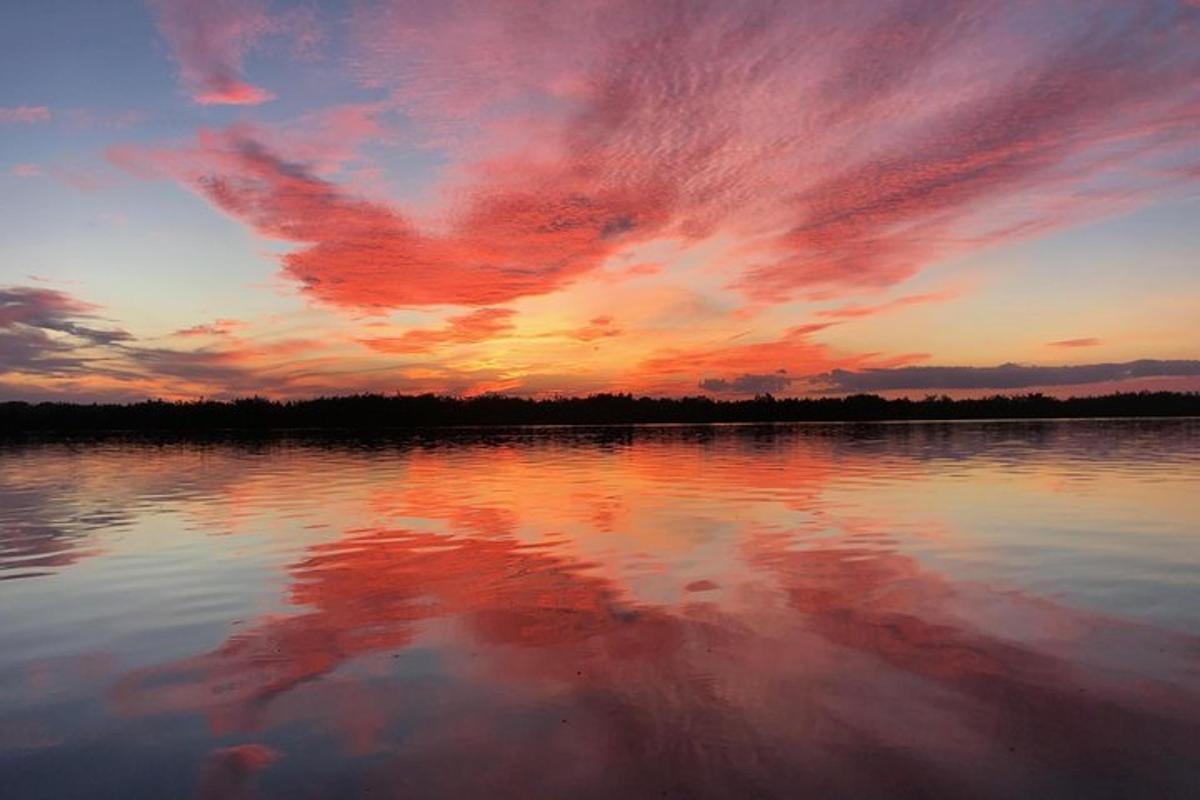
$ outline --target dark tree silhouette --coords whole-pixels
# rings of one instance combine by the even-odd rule
[[[365,394],[278,402],[258,397],[224,401],[171,402],[156,400],[126,404],[97,404],[0,402],[0,435],[20,435],[37,432],[96,433],[110,431],[172,431],[176,432],[271,431],[292,429],[365,431],[448,426],[590,425],[661,423],[933,420],[1200,416],[1200,393],[1140,392],[1061,399],[1040,394],[1008,395],[956,400],[945,396],[890,399],[868,394],[823,398],[776,398],[766,394],[748,400],[720,401],[705,397],[660,398],[615,394],[535,399],[490,394],[466,398],[435,395],[391,395]]]

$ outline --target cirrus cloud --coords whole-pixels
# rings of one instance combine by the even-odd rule
[[[49,121],[51,117],[51,111],[46,106],[19,106],[15,107],[0,107],[0,124],[14,123],[19,124],[32,124]]]
[[[169,173],[260,233],[296,244],[283,269],[317,299],[345,307],[401,307],[446,304],[487,306],[560,289],[606,262],[620,247],[662,238],[689,241],[720,235],[738,242],[724,268],[727,284],[762,304],[822,293],[870,291],[895,285],[937,260],[1132,208],[1189,178],[1154,168],[1192,145],[1200,111],[1194,96],[1196,13],[1185,8],[1102,0],[1001,5],[963,0],[783,4],[753,0],[705,0],[684,4],[583,0],[533,8],[521,3],[363,4],[353,12],[351,68],[364,84],[389,91],[389,102],[429,129],[453,167],[444,187],[458,202],[444,231],[421,227],[384,201],[366,201],[323,177],[298,150],[239,128],[200,134],[198,147],[176,147]],[[218,97],[239,95],[241,56],[275,25],[263,5],[161,0],[163,28],[176,43],[185,79]],[[594,35],[580,39],[583,24],[593,24]]]
[[[509,309],[497,308],[485,308],[463,315],[449,318],[445,327],[438,329],[417,329],[405,331],[401,336],[365,338],[359,341],[378,352],[397,354],[423,353],[443,345],[477,343],[505,334],[513,328],[511,319],[515,312]]]
[[[1152,2],[1055,2],[1021,4],[920,0],[810,4],[725,0],[681,4],[590,0],[534,9],[519,3],[447,3],[435,9],[404,3],[364,5],[356,12],[356,65],[365,83],[389,89],[408,112],[461,131],[481,130],[482,152],[506,150],[509,164],[556,160],[568,173],[587,174],[595,185],[654,200],[660,211],[654,233],[688,239],[723,233],[743,240],[731,284],[760,302],[779,302],[825,288],[876,289],[894,285],[939,259],[1126,210],[1164,189],[1139,166],[1178,155],[1193,141],[1200,110],[1194,99],[1196,12]],[[581,24],[595,32],[581,41]]]
[[[203,105],[257,105],[273,98],[271,93],[247,82],[242,75],[242,63],[246,54],[264,36],[273,30],[272,19],[267,15],[265,3],[254,0],[152,0],[151,4],[158,16],[159,28],[172,47],[179,65],[181,79],[191,93],[194,102]]]

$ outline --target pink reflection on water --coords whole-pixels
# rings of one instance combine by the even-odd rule
[[[217,734],[266,728],[290,719],[326,726],[345,739],[348,752],[393,754],[374,779],[396,790],[450,795],[486,791],[492,796],[528,796],[528,791],[563,791],[579,782],[617,793],[655,784],[693,796],[733,796],[750,785],[771,794],[795,789],[854,793],[885,785],[913,791],[967,792],[980,773],[1011,789],[1024,785],[1012,775],[1037,774],[1048,766],[1101,777],[1114,756],[1139,762],[1150,776],[1168,773],[1200,732],[1200,704],[1195,693],[1169,683],[1089,666],[977,628],[968,613],[981,596],[1009,619],[1031,617],[1039,627],[1153,646],[1200,651],[1196,640],[1073,610],[1011,591],[959,586],[893,549],[863,546],[859,532],[798,548],[793,537],[771,533],[747,536],[744,557],[767,580],[745,589],[735,609],[702,600],[675,607],[630,603],[622,587],[594,574],[593,566],[507,538],[457,538],[405,531],[368,531],[313,547],[290,568],[295,615],[262,618],[211,652],[127,674],[114,694],[125,713],[203,712]],[[352,660],[428,645],[439,642],[451,684],[431,687],[423,699],[406,698],[404,686],[369,680],[357,686],[340,671]],[[437,710],[414,730],[397,736],[390,722],[432,702]],[[691,584],[692,593],[718,588],[703,581]]]
[[[266,768],[278,758],[279,754],[270,748],[260,744],[244,744],[231,747],[218,749],[211,754],[202,771],[197,796],[198,800],[251,800],[258,795],[253,790],[253,780],[256,773]]]
[[[1054,502],[1091,517],[1155,491],[1154,519],[1167,543],[1183,542],[1189,507],[1178,486],[1163,480],[1152,447],[1106,454],[1105,469],[1041,446],[1037,437],[911,429],[848,446],[841,438],[712,437],[624,442],[606,449],[546,442],[380,452],[285,450],[259,456],[214,449],[205,465],[187,457],[189,493],[138,503],[160,489],[149,468],[98,482],[128,492],[129,536],[89,528],[80,540],[103,555],[59,568],[66,579],[96,571],[96,610],[73,600],[79,584],[59,583],[67,597],[46,608],[67,621],[49,638],[29,625],[28,641],[61,640],[57,649],[79,655],[93,618],[106,620],[102,600],[146,595],[134,609],[110,655],[78,670],[62,657],[24,660],[0,706],[30,753],[60,752],[63,764],[79,764],[81,748],[107,735],[111,753],[139,752],[165,730],[188,767],[189,791],[210,797],[342,796],[407,797],[533,796],[852,797],[1166,796],[1200,781],[1188,749],[1200,734],[1200,637],[1092,610],[984,572],[968,579],[953,557],[994,558],[979,530],[998,527],[981,512],[955,517],[949,511],[998,493],[1027,501],[1027,516],[1003,520],[999,541],[1096,556],[1090,542],[1048,539],[1039,517]],[[113,721],[41,714],[90,691]],[[1157,532],[1139,523],[1120,532],[1121,547],[1143,547]],[[190,618],[154,616],[158,598],[167,598]],[[45,519],[62,526],[67,506]],[[156,455],[165,470],[179,453]],[[8,584],[36,591],[39,579]]]

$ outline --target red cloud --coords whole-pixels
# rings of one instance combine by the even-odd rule
[[[457,212],[444,229],[424,230],[387,203],[368,201],[321,177],[323,154],[238,129],[201,133],[199,148],[157,154],[160,167],[260,233],[300,245],[283,259],[284,270],[316,298],[346,308],[497,304],[558,289],[605,262],[620,246],[659,238],[696,239],[721,233],[736,243],[730,284],[758,301],[775,302],[814,292],[893,285],[939,259],[1128,208],[1182,174],[1129,170],[1112,182],[1115,171],[1174,154],[1194,140],[1200,110],[1191,94],[1200,59],[1191,12],[1111,2],[1012,4],[902,0],[888,7],[864,0],[835,4],[770,4],[751,0],[676,4],[591,0],[528,9],[521,4],[363,5],[353,15],[354,66],[365,83],[392,91],[388,100],[428,126],[456,167]],[[198,98],[255,99],[240,75],[241,58],[260,37],[279,28],[257,4],[160,0],[162,25]],[[364,137],[376,133],[373,111],[348,118]],[[894,307],[851,307],[824,316],[846,319]],[[581,24],[595,30],[581,41]]]
[[[441,329],[419,329],[407,331],[400,336],[363,339],[362,343],[375,350],[387,353],[402,354],[426,352],[440,345],[482,342],[512,330],[511,319],[515,312],[509,309],[493,308],[484,308],[466,315],[449,318],[447,325]]]
[[[908,278],[928,262],[968,249],[1033,234],[1112,211],[1114,198],[1090,187],[1090,180],[1136,160],[1169,154],[1193,137],[1198,116],[1191,92],[1198,63],[1194,22],[1183,11],[1111,2],[1014,5],[906,0],[897,3],[777,4],[746,2],[673,4],[594,0],[540,9],[535,21],[524,7],[502,4],[363,8],[356,18],[362,76],[372,86],[391,86],[406,109],[468,131],[462,123],[504,114],[519,100],[555,109],[525,128],[527,158],[551,158],[607,187],[656,199],[665,215],[658,233],[693,238],[720,231],[743,237],[747,271],[733,284],[760,301],[780,301],[816,287],[884,287]],[[1145,180],[1116,192],[1126,205],[1146,197]],[[578,26],[587,24],[593,33],[581,41]],[[1020,196],[1021,208],[1003,208]]]
[[[160,29],[173,48],[180,67],[181,78],[192,93],[193,100],[200,104],[256,105],[272,98],[270,93],[248,83],[242,78],[241,67],[244,56],[265,35],[275,29],[272,20],[267,16],[264,3],[253,0],[154,0],[153,6],[157,9]]]
[[[602,263],[632,230],[657,227],[662,209],[655,197],[598,186],[586,178],[560,171],[539,175],[523,172],[519,184],[501,173],[475,192],[448,235],[427,234],[415,228],[405,217],[387,206],[351,197],[302,166],[288,163],[237,128],[222,132],[201,131],[197,149],[173,151],[111,150],[109,158],[133,171],[168,174],[187,183],[220,208],[265,236],[308,245],[283,257],[284,272],[302,283],[310,294],[332,304],[353,307],[390,307],[451,304],[484,305],[552,291]]]
[[[17,107],[0,107],[0,123],[13,123],[30,124],[49,121],[52,114],[46,106],[19,106]]]

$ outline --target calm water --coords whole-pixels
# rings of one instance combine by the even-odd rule
[[[61,798],[879,797],[1194,798],[1200,787],[1200,421],[539,430],[358,443],[7,445],[0,449],[0,797]]]

